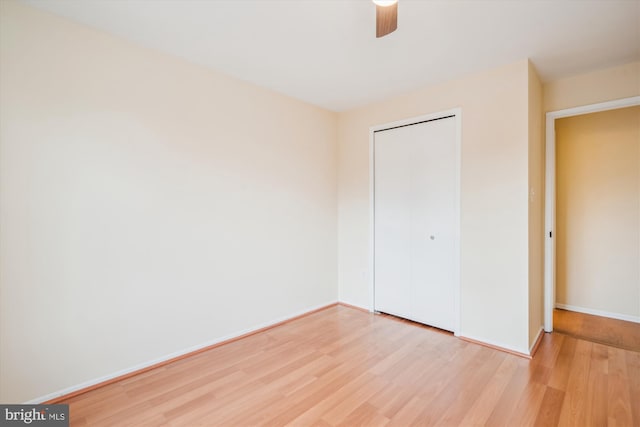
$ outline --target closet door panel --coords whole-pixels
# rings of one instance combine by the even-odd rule
[[[413,253],[413,268],[416,272],[412,286],[414,291],[413,320],[448,330],[453,330],[455,309],[454,305],[455,259],[456,218],[455,187],[456,178],[455,149],[455,118],[450,118],[426,123],[421,127],[417,152],[413,155],[414,185],[414,215],[413,236],[416,241],[415,249]]]
[[[454,325],[455,241],[457,228],[455,210],[456,157],[455,144],[455,118],[448,118],[377,132],[374,141],[374,271],[375,309],[453,331]]]
[[[411,182],[412,178],[409,166],[411,159],[410,141],[396,137],[399,133],[402,137],[403,131],[380,134],[375,136],[375,169],[374,232],[374,266],[376,310],[404,317],[410,317],[412,308],[412,259],[406,255],[412,251],[411,209],[412,199]]]

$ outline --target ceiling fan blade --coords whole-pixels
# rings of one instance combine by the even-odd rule
[[[395,3],[389,6],[384,6],[376,5],[376,37],[379,38],[384,36],[396,30],[397,28],[397,17],[398,3]]]

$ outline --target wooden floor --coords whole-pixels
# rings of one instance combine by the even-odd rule
[[[71,426],[243,426],[258,425],[331,426],[490,425],[495,426],[558,425],[597,426],[640,426],[640,354],[559,334],[546,334],[534,359],[530,360],[467,342],[433,329],[341,306],[336,306],[272,329],[70,399]]]
[[[560,332],[578,338],[633,351],[640,352],[640,323],[631,322],[558,309],[554,309],[554,331]]]

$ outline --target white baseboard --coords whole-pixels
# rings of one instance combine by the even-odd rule
[[[480,344],[485,344],[491,347],[513,353],[523,356],[529,356],[530,352],[525,348],[517,348],[510,345],[506,345],[502,343],[484,338],[480,338],[472,336],[465,334],[461,334],[457,336],[465,341],[465,339]]]
[[[40,397],[24,402],[24,404],[37,404],[61,397],[96,385],[149,367],[202,349],[217,344],[266,328],[270,327],[305,314],[331,306],[337,303],[336,301],[326,303],[311,307],[305,309],[271,321],[261,324],[221,337],[184,349],[147,361],[116,372],[56,391]]]
[[[357,304],[342,300],[340,300],[339,299],[338,304],[342,304],[346,306],[350,306],[354,308],[360,309],[364,311],[370,312],[372,313],[373,312],[370,307],[362,306],[364,305]]]
[[[529,351],[529,355],[532,355],[534,348],[537,344],[540,339],[541,339],[541,335],[544,334],[544,327],[542,326],[540,326],[540,328],[536,336],[536,338],[530,345]]]
[[[587,308],[564,304],[556,303],[554,307],[561,309],[582,313],[605,317],[638,323],[640,323],[640,317],[616,313],[609,312],[600,310]]]

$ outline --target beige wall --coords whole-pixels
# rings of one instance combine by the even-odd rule
[[[204,343],[211,342],[337,300],[336,138],[337,115],[227,77],[11,1],[0,1],[0,272],[0,402],[25,402]]]
[[[529,318],[528,258],[529,115],[529,63],[525,60],[513,64],[436,86],[430,87],[341,114],[339,120],[339,274],[340,300],[364,307],[370,307],[370,291],[368,281],[369,203],[369,127],[376,125],[458,107],[462,108],[461,232],[461,335],[528,353]]]
[[[556,303],[616,315],[630,316],[640,321],[640,125],[640,106],[560,119],[556,121],[557,184],[556,227],[557,234],[556,261]]]
[[[545,83],[543,87],[544,112],[554,111],[640,95],[640,61],[619,66],[600,70],[593,72]]]
[[[543,325],[544,313],[544,235],[544,142],[542,136],[542,84],[533,65],[529,63],[528,122],[529,144],[528,162],[529,184],[529,249],[529,293],[528,297],[529,309],[529,349],[533,346],[538,335]]]

